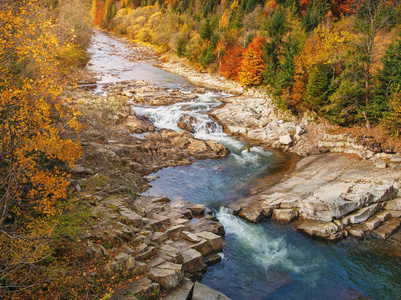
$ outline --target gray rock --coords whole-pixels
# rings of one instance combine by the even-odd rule
[[[161,265],[149,271],[147,275],[151,280],[158,283],[163,288],[169,290],[173,288],[177,287],[183,278],[183,272],[182,265],[174,264],[169,262]]]
[[[301,232],[308,234],[308,235],[331,240],[341,238],[343,234],[339,229],[337,225],[332,222],[327,222],[315,220],[303,220],[297,225],[296,229]]]
[[[298,212],[296,209],[274,209],[273,212],[272,218],[276,221],[280,222],[289,223],[293,221],[298,218],[299,213]]]
[[[174,247],[167,245],[162,245],[159,250],[159,255],[168,261],[179,264],[183,262],[183,257],[180,251]]]
[[[352,214],[345,216],[342,220],[345,225],[361,223],[365,221],[372,216],[380,209],[381,205],[377,203],[363,208]]]
[[[198,282],[195,282],[195,284],[193,292],[192,300],[229,300],[231,299],[225,296],[225,295],[217,291],[213,290],[213,289]]]
[[[185,226],[183,225],[175,225],[173,226],[167,227],[165,231],[169,237],[170,238],[179,238],[182,231],[184,230]]]
[[[241,211],[239,212],[239,216],[251,222],[255,223],[259,222],[265,218],[265,215],[261,207],[243,207]]]
[[[181,237],[191,242],[196,243],[200,242],[200,240],[196,234],[191,233],[187,231],[182,231],[181,233]]]
[[[198,252],[202,253],[203,256],[206,256],[212,253],[213,251],[213,249],[210,243],[205,239],[201,239],[201,241],[195,245],[194,245],[189,248],[197,250]]]
[[[222,259],[221,255],[217,254],[212,254],[214,255],[209,256],[204,259],[204,262],[207,266],[215,264],[221,261]]]
[[[280,136],[279,139],[280,143],[284,145],[289,145],[293,143],[293,140],[290,134],[285,134],[287,135]]]
[[[159,284],[156,283],[145,277],[142,277],[132,282],[126,290],[126,292],[141,298],[146,299],[151,299],[160,292],[160,288]]]
[[[222,237],[213,233],[204,231],[205,232],[198,232],[196,235],[201,238],[206,239],[210,244],[213,250],[213,251],[217,252],[221,251],[223,244],[223,242]]]
[[[185,272],[194,273],[200,271],[204,269],[205,265],[203,262],[203,258],[202,254],[194,249],[188,249],[182,252],[183,260],[183,268]]]
[[[396,210],[401,211],[401,198],[398,198],[388,201],[385,207],[386,210]]]
[[[151,241],[156,243],[159,244],[163,243],[164,241],[168,239],[168,236],[166,232],[155,232],[152,234]]]
[[[184,279],[185,282],[179,287],[175,289],[172,293],[168,295],[163,298],[165,300],[185,300],[190,299],[190,294],[192,291],[193,286],[194,288],[194,283],[188,279],[186,280]]]
[[[393,218],[387,221],[382,225],[371,233],[377,237],[382,239],[386,239],[395,231],[400,227],[401,223],[401,219],[397,218]]]

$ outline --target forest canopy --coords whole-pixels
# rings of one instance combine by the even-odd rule
[[[193,0],[121,0],[93,0],[94,21],[99,25],[136,40],[156,45],[162,51],[172,51],[188,60],[196,68],[217,71],[228,79],[236,80],[245,87],[258,86],[264,88],[277,102],[279,107],[297,114],[310,110],[336,124],[347,126],[354,124],[363,124],[368,127],[397,117],[400,103],[399,96],[400,75],[399,58],[394,52],[400,43],[401,21],[401,6],[399,1],[377,0],[213,0],[206,1]],[[398,135],[400,131],[399,125],[389,128],[392,134]]]

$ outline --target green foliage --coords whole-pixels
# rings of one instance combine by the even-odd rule
[[[329,89],[331,81],[332,75],[332,70],[330,66],[325,64],[318,64],[313,68],[309,78],[308,84],[306,89],[306,93],[304,95],[304,100],[307,105],[314,110],[319,112],[322,107],[326,105],[330,89]]]
[[[309,5],[307,12],[303,19],[303,22],[307,31],[311,31],[315,28],[316,28],[326,15],[329,11],[331,7],[331,1],[327,0],[312,0]]]
[[[383,67],[378,73],[376,77],[378,83],[375,89],[375,102],[380,103],[386,103],[393,93],[395,93],[401,86],[401,38],[397,38],[394,42],[390,44],[385,54],[382,59]]]

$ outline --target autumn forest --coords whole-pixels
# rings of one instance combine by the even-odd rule
[[[397,1],[359,0],[272,0],[198,1],[194,0],[148,1],[125,0],[121,1],[98,1],[93,4],[94,20],[98,25],[134,39],[158,46],[160,52],[170,51],[187,58],[190,63],[198,68],[220,73],[225,78],[235,80],[245,87],[260,86],[277,101],[280,108],[299,114],[306,110],[311,110],[335,124],[346,126],[363,123],[369,128],[379,123],[385,123],[392,134],[399,135],[400,63],[400,17],[401,7]]]
[[[279,109],[295,116],[301,116],[306,113],[313,114],[316,118],[341,127],[382,128],[386,135],[396,139],[401,135],[401,2],[396,0],[132,0],[0,0],[0,228],[0,299],[3,292],[14,299],[84,299],[93,284],[79,277],[86,271],[95,270],[97,265],[81,260],[84,247],[79,238],[82,228],[94,220],[70,194],[72,190],[70,176],[77,160],[83,156],[80,133],[83,127],[80,121],[81,112],[70,104],[71,96],[68,91],[75,89],[77,73],[86,65],[90,58],[87,53],[94,27],[152,47],[160,54],[178,55],[198,71],[216,73],[249,89],[257,87],[273,98]],[[94,298],[104,296],[118,285],[112,277],[91,291]]]

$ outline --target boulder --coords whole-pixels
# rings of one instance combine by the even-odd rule
[[[265,218],[264,212],[263,211],[261,207],[243,207],[241,211],[239,212],[239,216],[251,222],[255,223],[259,222]]]
[[[367,226],[364,224],[359,224],[352,226],[349,230],[348,228],[348,233],[352,235],[357,237],[362,238],[364,237],[366,232],[369,230]]]
[[[342,221],[345,225],[361,223],[365,221],[372,216],[379,210],[381,206],[378,202],[369,206],[363,208],[357,211],[356,212],[346,216],[342,219]]]
[[[373,235],[377,237],[382,239],[386,239],[395,231],[400,227],[401,223],[401,219],[397,218],[393,218],[387,221],[382,225],[372,232]]]
[[[168,262],[150,270],[147,275],[151,280],[158,283],[163,288],[167,290],[177,287],[183,278],[183,270],[182,265],[172,263]]]
[[[216,291],[209,287],[198,282],[195,282],[193,293],[192,300],[231,300],[223,294],[217,291]]]
[[[132,282],[128,287],[125,292],[136,296],[145,299],[151,299],[153,298],[160,293],[160,285],[157,283],[153,282],[149,279],[145,277],[142,277]]]
[[[203,256],[206,256],[212,253],[213,251],[213,249],[210,243],[205,239],[200,239],[202,240],[198,243],[190,247],[192,249],[194,249],[201,253],[202,253]]]
[[[162,298],[165,300],[185,300],[190,299],[190,295],[192,291],[194,284],[193,282],[188,279],[184,279],[185,282],[181,286],[177,288],[170,294]]]
[[[397,210],[401,211],[401,198],[398,198],[388,201],[385,207],[386,210]]]
[[[217,221],[215,221],[211,219],[208,217],[204,218],[199,222],[199,223],[195,225],[195,230],[196,232],[200,232],[204,231],[211,232],[218,235],[223,236],[224,236],[225,233],[223,225]]]
[[[188,249],[182,252],[183,260],[183,268],[185,272],[194,273],[200,271],[204,269],[205,265],[203,262],[203,258],[202,254],[194,249]]]
[[[308,234],[308,235],[331,240],[341,238],[343,234],[340,230],[338,226],[332,222],[327,222],[315,220],[303,220],[297,225],[296,229],[301,232]]]
[[[280,136],[279,139],[280,143],[284,145],[289,145],[293,143],[293,140],[290,134],[285,134],[287,135]]]
[[[188,232],[189,231],[182,231],[181,233],[181,237],[191,242],[196,243],[200,242],[200,240],[198,236],[196,234]]]
[[[274,209],[273,212],[272,218],[276,221],[278,222],[289,223],[293,221],[298,218],[298,211],[295,209]]]
[[[206,239],[210,244],[213,250],[213,251],[217,252],[221,251],[223,244],[223,242],[222,237],[213,233],[205,231],[201,232],[198,232],[196,235],[201,238]]]
[[[182,263],[183,259],[183,257],[180,251],[174,247],[167,245],[162,245],[159,250],[159,256],[167,260],[168,261],[178,264]]]

